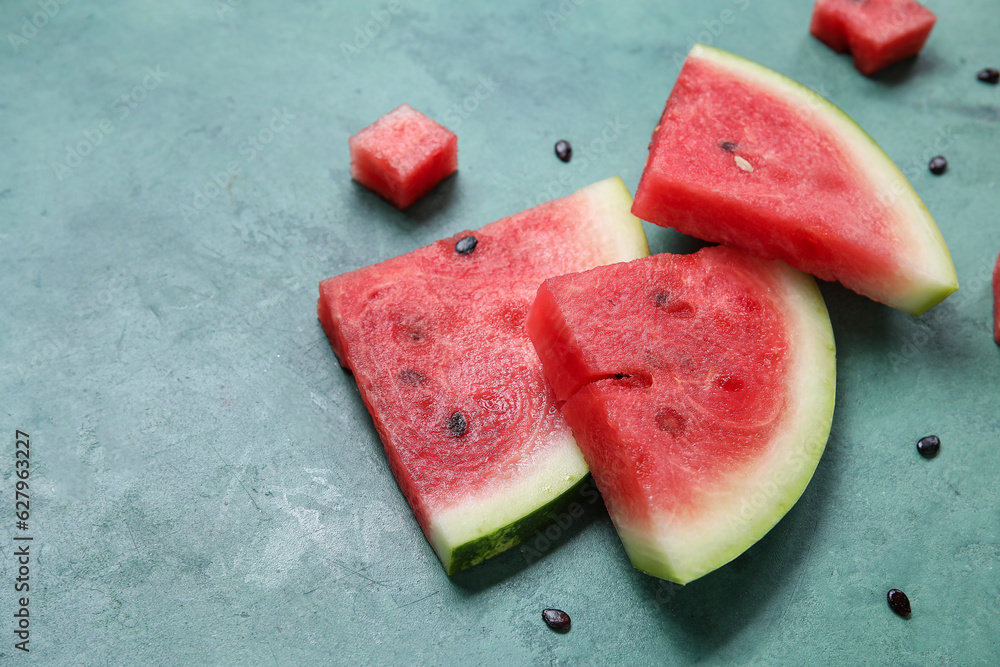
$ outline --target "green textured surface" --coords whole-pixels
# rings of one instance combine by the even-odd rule
[[[998,167],[1000,89],[975,81],[978,68],[999,65],[1000,14],[992,0],[926,3],[941,17],[922,56],[871,80],[808,35],[809,1],[606,2],[407,3],[366,47],[350,55],[341,49],[387,4],[310,1],[65,2],[30,38],[14,39],[41,4],[17,0],[0,5],[5,42],[0,49],[0,268],[0,503],[9,526],[0,531],[0,663],[70,664],[592,663],[991,664],[1000,652],[1000,510],[997,503],[1000,350],[992,341],[988,275],[1000,246]],[[581,494],[584,513],[522,547],[448,579],[420,532],[387,467],[380,443],[350,377],[341,372],[314,316],[318,280],[403,252],[615,174],[635,189],[651,133],[687,48],[698,38],[756,60],[820,91],[857,120],[901,167],[935,216],[954,256],[962,289],[920,321],[824,284],[838,345],[838,403],[827,451],[800,503],[763,540],[731,564],[681,590],[633,570],[602,507]],[[348,179],[347,137],[405,100],[459,134],[460,173],[402,214]],[[31,654],[13,650],[13,453],[16,428],[32,437]],[[113,130],[67,174],[53,165],[102,125]],[[648,225],[652,251],[690,250],[696,243]],[[572,615],[573,631],[561,636],[544,627],[539,612],[552,605]],[[892,615],[884,599],[892,586],[907,591],[914,609],[910,621]],[[149,66],[167,75],[158,82],[130,109],[119,100],[143,82]],[[931,431],[942,437],[942,453],[932,462],[917,457],[914,442]],[[463,118],[454,110],[491,76],[476,109]],[[559,163],[551,148],[560,137],[574,142],[573,162]],[[931,176],[925,160],[941,151],[951,163],[944,177]],[[284,114],[259,150],[244,142],[267,127],[277,111]]]

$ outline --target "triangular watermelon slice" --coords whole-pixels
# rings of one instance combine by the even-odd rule
[[[695,44],[687,59],[656,127],[632,211],[642,219],[707,240],[736,246],[763,258],[776,258],[825,280],[834,280],[875,300],[918,316],[957,290],[958,283],[951,257],[935,222],[905,177],[873,140],[846,115],[822,97],[779,73],[719,49]]]
[[[684,584],[732,560],[760,538],[792,507],[809,482],[829,437],[835,396],[835,357],[833,336],[827,309],[813,279],[779,261],[762,260],[719,245],[688,255],[663,254],[547,280],[540,288],[528,320],[528,330],[567,421],[571,425],[630,558],[637,569]]]
[[[318,316],[340,362],[352,371],[384,445],[389,464],[422,529],[449,575],[517,544],[545,524],[560,499],[584,481],[588,471],[571,432],[557,408],[554,395],[543,378],[540,363],[525,330],[525,320],[539,284],[547,277],[648,255],[648,247],[640,222],[630,214],[631,198],[620,178],[611,178],[562,198],[392,259],[321,282]]]

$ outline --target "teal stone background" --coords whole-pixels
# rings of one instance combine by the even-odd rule
[[[73,0],[11,0],[0,5],[0,647],[0,663],[61,665],[592,664],[995,664],[1000,654],[999,350],[992,340],[989,274],[1000,247],[998,168],[1000,88],[976,81],[979,68],[1000,65],[1000,15],[993,0],[927,0],[940,19],[921,57],[868,79],[807,33],[812,4],[804,0],[422,2],[183,0],[167,3]],[[448,579],[399,493],[352,378],[339,369],[314,314],[319,280],[398,254],[617,174],[635,191],[651,133],[689,46],[698,39],[766,64],[823,93],[858,121],[903,169],[936,218],[952,252],[963,288],[918,320],[829,284],[823,286],[838,342],[838,403],[828,449],[801,501],[765,538],[734,562],[682,589],[632,570],[603,507],[581,495],[587,514],[491,561]],[[460,172],[403,214],[350,180],[347,137],[404,101],[451,127],[460,137]],[[14,441],[17,428],[31,434],[31,653],[14,650]],[[697,245],[676,233],[646,225],[653,251],[688,251]],[[540,610],[551,605],[572,615],[573,631],[556,635],[541,622]],[[895,586],[909,594],[914,614],[906,621],[890,613],[884,595]],[[941,454],[931,462],[916,455],[915,441],[930,432],[942,437]],[[552,154],[557,138],[573,142],[574,160],[564,165]],[[946,175],[933,177],[925,164],[937,152],[950,159]]]

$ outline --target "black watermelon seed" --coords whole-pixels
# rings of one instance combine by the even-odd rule
[[[929,163],[929,168],[932,173],[936,175],[941,175],[946,171],[948,164],[946,158],[940,155],[932,158]]]
[[[938,454],[940,447],[940,440],[938,436],[934,435],[930,435],[920,439],[917,443],[918,452],[924,457],[929,459],[934,457]]]
[[[447,428],[453,437],[461,437],[467,431],[467,422],[462,412],[457,411],[451,415],[447,423]]]
[[[887,594],[887,600],[889,605],[893,612],[904,618],[911,616],[911,609],[909,600],[905,593],[897,589],[890,589]]]
[[[409,385],[417,386],[427,378],[421,373],[412,369],[408,369],[400,372],[398,377],[403,382]]]
[[[1000,83],[1000,71],[994,68],[984,68],[977,73],[977,77],[979,81],[995,85]]]
[[[679,300],[664,292],[656,292],[653,297],[654,305],[659,309],[673,316],[682,317],[691,317],[694,313],[694,308],[687,302]]]
[[[561,632],[567,632],[571,626],[571,620],[568,614],[562,610],[554,609],[546,609],[542,611],[542,618],[548,626],[554,630]]]
[[[735,142],[729,141],[724,141],[719,143],[719,147],[724,151],[730,153],[734,153],[739,145]]]
[[[658,410],[655,416],[656,422],[661,431],[677,436],[683,433],[686,425],[686,421],[682,415],[672,408],[666,407]]]
[[[458,254],[467,255],[473,252],[477,246],[478,240],[475,236],[470,235],[462,238],[455,245],[455,250]]]
[[[572,148],[569,142],[564,140],[558,140],[555,145],[555,153],[558,158],[559,159],[564,162],[569,162],[572,156]]]

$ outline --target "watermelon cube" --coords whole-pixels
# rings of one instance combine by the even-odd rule
[[[901,60],[919,54],[936,21],[936,15],[914,0],[816,0],[810,30],[812,34],[837,52],[850,51],[854,56],[856,69],[869,76],[880,70]]]
[[[405,209],[432,189],[437,183],[457,170],[457,135],[405,103],[387,114],[349,139],[352,177],[401,209]]]

